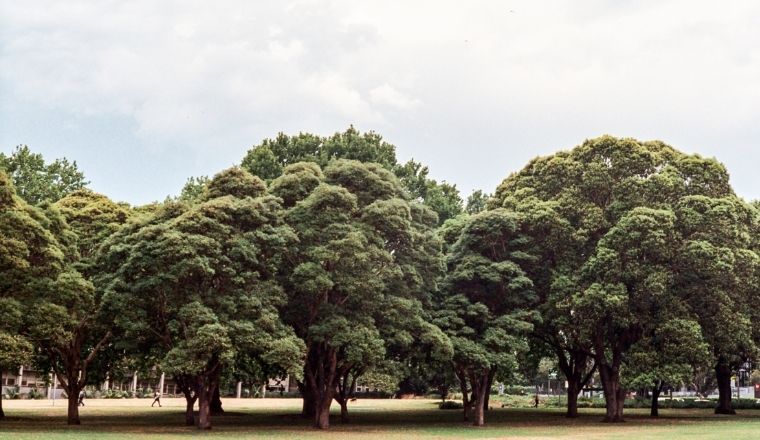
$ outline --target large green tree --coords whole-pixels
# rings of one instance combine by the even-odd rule
[[[527,350],[527,336],[536,317],[530,310],[534,299],[533,284],[520,265],[532,263],[534,257],[528,253],[529,239],[522,234],[519,215],[504,209],[496,209],[472,216],[464,226],[448,257],[448,267],[442,299],[435,322],[450,335],[454,348],[453,365],[461,386],[465,405],[465,419],[472,404],[474,426],[483,426],[491,386],[497,374],[508,377],[516,370],[517,354]]]
[[[535,159],[522,170],[507,178],[498,188],[490,206],[524,210],[532,201],[545,203],[558,217],[550,230],[537,229],[534,237],[551,236],[552,231],[559,231],[558,240],[545,243],[552,247],[539,253],[543,268],[534,280],[544,316],[564,316],[555,326],[541,327],[542,338],[559,350],[570,348],[566,353],[583,352],[593,358],[603,377],[609,421],[622,420],[620,374],[619,367],[632,345],[639,341],[652,318],[646,313],[631,313],[652,300],[649,288],[663,292],[673,301],[689,302],[684,293],[684,280],[679,279],[677,259],[683,233],[675,212],[677,205],[690,196],[701,196],[711,200],[726,198],[735,200],[725,168],[715,160],[684,154],[658,141],[646,142],[605,136],[587,141],[573,150]],[[752,282],[746,277],[739,280],[743,285],[728,304],[737,303]],[[625,257],[627,252],[653,256],[653,260],[636,262]],[[745,332],[727,336],[734,341],[745,340]],[[639,275],[633,279],[621,269],[636,270]],[[721,294],[711,290],[704,293],[706,297],[718,298]],[[705,319],[699,319],[706,338],[709,334]],[[643,249],[644,238],[649,245],[664,247],[660,249]],[[596,320],[603,316],[610,321],[601,327]],[[607,267],[606,263],[618,265],[618,273]],[[697,308],[691,307],[691,315],[698,318]],[[746,349],[734,355],[745,357]],[[716,365],[722,363],[717,355]]]
[[[0,167],[9,175],[15,186],[18,195],[29,203],[34,205],[46,202],[55,202],[69,193],[83,188],[89,184],[75,162],[71,162],[65,158],[57,159],[50,163],[46,163],[42,155],[38,153],[33,153],[27,145],[19,145],[10,155],[0,154]]]
[[[282,175],[270,183],[271,192],[282,199],[287,209],[286,220],[296,233],[299,240],[290,249],[281,273],[289,300],[282,310],[282,315],[306,343],[307,353],[301,390],[304,398],[304,414],[313,417],[315,426],[322,429],[329,427],[329,411],[332,400],[337,397],[345,413],[345,392],[352,380],[378,362],[386,350],[398,351],[397,345],[412,345],[415,340],[446,341],[440,330],[420,319],[420,304],[429,301],[429,295],[442,271],[440,243],[434,231],[436,216],[429,208],[408,199],[396,177],[381,165],[350,160],[331,161],[324,171],[315,163],[297,163],[285,167]]]
[[[384,141],[379,134],[372,132],[361,133],[352,126],[344,132],[325,137],[306,133],[290,136],[280,133],[273,139],[266,139],[248,151],[242,162],[242,167],[265,180],[270,181],[281,175],[286,166],[299,162],[314,162],[324,169],[332,160],[347,159],[368,163],[376,163],[393,172],[400,179],[402,186],[411,198],[422,202],[436,212],[440,224],[462,212],[462,200],[455,185],[444,182],[440,183],[429,177],[429,168],[413,160],[400,164],[396,157],[396,147]]]
[[[211,429],[211,401],[223,368],[233,366],[236,360],[244,359],[280,365],[290,372],[300,365],[303,355],[303,344],[279,319],[276,307],[286,300],[273,275],[281,264],[284,248],[293,244],[295,236],[283,222],[280,200],[267,194],[265,185],[261,180],[238,168],[233,168],[215,175],[205,191],[205,201],[194,205],[170,203],[126,228],[108,243],[102,258],[103,268],[112,267],[113,276],[101,280],[108,288],[109,305],[117,314],[116,322],[127,338],[134,339],[141,345],[152,345],[154,355],[159,358],[161,369],[173,375],[184,389],[188,398],[188,412],[192,414],[192,393],[197,397],[199,407],[198,428]]]

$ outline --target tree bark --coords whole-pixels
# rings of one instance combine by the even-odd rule
[[[560,348],[554,348],[558,358],[558,366],[565,376],[568,383],[567,394],[567,407],[566,418],[578,418],[578,412],[577,404],[579,395],[583,388],[589,381],[593,375],[597,365],[594,363],[590,370],[587,371],[589,360],[589,355],[584,352],[575,350],[571,351]]]
[[[332,347],[326,342],[311,342],[305,368],[305,375],[310,387],[314,390],[314,399],[315,407],[313,424],[315,428],[321,429],[325,429],[329,428],[329,416],[331,403],[335,396],[339,378],[337,369],[338,355],[336,349]]]
[[[212,394],[212,398],[210,404],[210,408],[211,414],[215,416],[223,414],[224,410],[222,406],[222,401],[220,395],[220,386],[218,382],[214,389]]]
[[[484,398],[484,411],[489,411],[489,406],[491,390],[495,376],[496,370],[495,368],[490,371],[488,378],[486,386],[486,390]]]
[[[191,426],[195,425],[195,420],[194,413],[193,409],[198,396],[192,393],[192,390],[187,389],[183,389],[183,393],[186,400],[185,422],[186,426]]]
[[[67,425],[80,425],[81,421],[79,415],[79,394],[80,390],[75,380],[69,380],[69,385],[67,389],[68,398],[67,396],[68,403]]]
[[[736,413],[732,405],[731,372],[731,368],[725,360],[719,358],[719,360],[715,367],[716,377],[718,385],[719,395],[718,405],[715,409],[715,414],[721,414],[734,415]]]
[[[665,383],[661,380],[657,380],[651,391],[652,395],[650,414],[651,417],[659,417],[659,400],[658,402],[659,397]]]
[[[567,399],[567,403],[566,418],[578,418],[578,396],[580,392],[580,388],[578,382],[575,380],[571,380],[568,377]]]
[[[314,390],[311,389],[308,384],[308,381],[304,382],[297,382],[298,388],[302,396],[303,401],[302,408],[302,417],[307,418],[314,418],[315,414],[316,405],[316,401],[314,395]]]
[[[217,363],[215,367],[211,368],[208,373],[198,376],[197,381],[196,393],[198,397],[199,414],[198,415],[198,428],[204,430],[210,430],[212,427],[211,418],[212,414],[211,409],[211,403],[213,399],[214,390],[219,385],[219,371],[220,365]]]
[[[623,408],[626,392],[620,382],[619,366],[615,365],[605,365],[603,364],[599,366],[599,371],[604,391],[606,410],[605,417],[603,421],[609,423],[616,423],[623,422]]]
[[[198,421],[198,429],[209,430],[212,428],[211,421],[211,409],[210,409],[213,392],[213,386],[209,386],[207,377],[200,380],[200,385],[198,388],[198,404],[199,408]]]
[[[478,394],[474,397],[473,414],[473,425],[478,427],[484,425],[486,395],[487,395],[488,378],[490,372],[487,370],[478,376],[475,373],[471,374],[471,382],[474,394],[476,389]]]
[[[465,422],[469,420],[469,414],[470,404],[468,392],[467,381],[466,377],[463,371],[457,369],[456,374],[459,381],[462,394],[463,406],[463,419]]]

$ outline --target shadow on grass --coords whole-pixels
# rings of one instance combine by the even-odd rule
[[[150,434],[182,436],[199,434],[196,428],[184,426],[184,412],[174,410],[154,411],[142,409],[94,409],[90,413],[82,411],[82,426],[68,427],[60,413],[24,409],[0,421],[0,433],[28,434],[25,438],[46,438],[54,433],[62,438],[100,438]],[[462,412],[455,410],[440,410],[433,404],[407,408],[400,402],[398,408],[379,408],[361,407],[349,412],[351,421],[347,424],[341,423],[336,413],[331,420],[331,431],[349,433],[386,433],[400,435],[405,432],[427,434],[475,433],[462,418]],[[543,433],[571,433],[580,431],[603,432],[611,428],[601,422],[602,410],[582,410],[578,419],[567,419],[560,409],[499,409],[486,412],[487,430],[508,430],[514,433],[524,432]],[[286,412],[282,409],[257,409],[248,411],[237,409],[212,418],[215,434],[248,433],[294,436],[297,432],[311,431],[311,421],[294,412]],[[660,418],[650,418],[646,410],[626,410],[626,423],[619,425],[626,430],[639,427],[654,428],[670,428],[694,425],[744,421],[760,427],[760,411],[744,411],[736,416],[716,416],[709,410],[663,410]]]

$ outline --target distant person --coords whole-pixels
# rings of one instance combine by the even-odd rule
[[[539,407],[539,396],[536,392],[535,396],[534,405],[535,408],[537,408]]]
[[[154,406],[157,402],[160,408],[162,406],[160,401],[161,397],[161,393],[157,392],[155,392],[154,395],[154,399],[152,404],[151,407],[155,407]]]
[[[80,392],[78,398],[78,406],[85,406],[84,402],[85,396],[85,391],[83,390],[81,391]]]

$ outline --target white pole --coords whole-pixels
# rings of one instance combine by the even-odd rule
[[[53,374],[53,406],[55,406],[55,403],[57,391],[57,378],[55,374]]]
[[[236,395],[237,399],[240,399],[242,394],[242,383],[240,380],[237,384]]]
[[[165,381],[165,373],[162,373],[160,377],[159,384],[159,388],[157,392],[160,394],[163,394],[164,385]]]
[[[137,387],[138,377],[137,375],[137,371],[135,371],[133,375],[133,379],[132,386],[133,397],[136,398]]]

